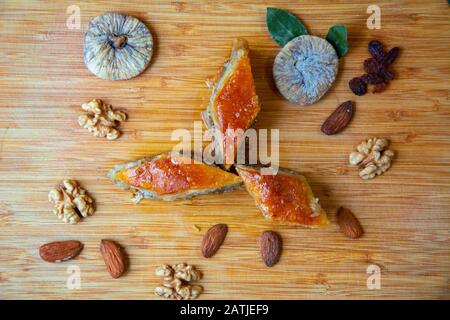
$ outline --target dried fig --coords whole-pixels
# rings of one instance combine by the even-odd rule
[[[129,15],[120,13],[107,13],[95,17],[89,24],[84,40],[84,61],[89,70],[97,76],[103,79],[110,80],[121,80],[133,78],[143,72],[146,68],[151,60],[153,45],[152,35],[146,26],[138,19]]]
[[[295,38],[286,44],[276,57],[273,68],[273,72],[276,85],[281,94],[288,100],[299,105],[309,105],[318,101],[330,88],[335,81],[338,70],[338,57],[336,52],[332,45],[324,39],[319,37],[307,35],[303,35]]]

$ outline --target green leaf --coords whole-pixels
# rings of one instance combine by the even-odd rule
[[[294,15],[287,11],[281,9],[273,8],[267,8],[266,21],[267,26],[272,38],[282,47],[283,47],[291,40],[301,35],[306,35],[308,33],[305,27]]]
[[[333,46],[337,53],[339,58],[344,56],[348,51],[347,30],[345,26],[341,24],[337,25],[335,25],[329,29],[326,39]]]

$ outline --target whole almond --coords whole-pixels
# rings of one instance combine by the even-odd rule
[[[111,240],[107,240],[103,239],[100,245],[100,251],[108,271],[113,278],[118,278],[123,275],[126,270],[127,264],[125,255],[123,249],[115,242]]]
[[[83,244],[81,242],[73,240],[69,240],[67,241],[58,241],[49,243],[42,245],[39,249],[39,254],[41,258],[45,261],[50,262],[61,262],[69,260],[77,256],[81,252],[83,248]]]
[[[336,108],[334,112],[328,117],[322,125],[321,131],[327,135],[333,135],[338,133],[344,129],[349,123],[353,115],[353,101],[346,101]]]
[[[281,240],[280,236],[276,233],[272,231],[265,231],[261,234],[260,243],[260,247],[262,259],[266,266],[270,267],[276,264],[279,260],[281,254],[282,246]]]
[[[226,224],[216,224],[208,230],[204,236],[202,241],[201,248],[202,253],[205,258],[209,258],[213,256],[219,249],[223,242],[228,232],[228,228]]]
[[[340,230],[348,237],[354,239],[361,237],[363,233],[362,227],[359,221],[349,209],[343,207],[339,207],[337,214],[337,221],[340,227]]]

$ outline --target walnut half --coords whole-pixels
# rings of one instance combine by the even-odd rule
[[[116,127],[127,118],[126,114],[122,111],[114,110],[110,104],[104,104],[100,99],[96,99],[84,104],[80,107],[87,112],[79,116],[78,121],[80,126],[91,132],[97,137],[105,137],[109,140],[113,140],[118,138],[120,134]]]
[[[360,177],[365,180],[371,179],[378,175],[382,174],[390,168],[392,160],[395,154],[393,150],[388,149],[389,143],[388,139],[374,137],[360,143],[357,147],[357,151],[349,153],[349,163],[353,166],[358,166]]]
[[[48,198],[54,207],[53,211],[57,216],[58,218],[67,223],[72,224],[76,224],[83,218],[93,215],[94,211],[95,211],[93,199],[87,194],[86,190],[77,185],[76,181],[69,179],[65,179],[57,188],[53,189],[49,192]]]
[[[168,265],[162,265],[157,268],[155,272],[155,275],[163,278],[162,286],[155,288],[154,292],[158,296],[170,299],[176,299],[180,300],[191,299],[196,299],[204,289],[198,285],[193,285],[189,282],[200,280],[202,275],[194,266],[183,263],[170,266]]]

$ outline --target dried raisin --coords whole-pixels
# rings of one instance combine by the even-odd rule
[[[386,55],[385,55],[383,59],[383,63],[387,64],[388,65],[392,64],[394,62],[398,55],[400,50],[399,49],[398,47],[393,47],[395,48],[390,49]]]
[[[366,74],[362,76],[361,77],[362,81],[363,81],[367,84],[377,84],[385,81],[385,78],[380,75],[372,73],[368,74]]]
[[[372,92],[377,93],[384,91],[387,87],[389,82],[394,79],[395,73],[389,69],[389,65],[395,61],[399,53],[400,49],[397,47],[392,48],[387,52],[385,52],[383,44],[377,40],[371,40],[368,45],[368,50],[372,57],[364,60],[363,67],[366,73],[360,77],[356,77],[350,80],[349,86],[353,93],[357,95],[364,95],[368,89],[368,85],[374,85]]]
[[[384,59],[385,55],[384,48],[383,44],[379,41],[377,40],[373,40],[369,42],[368,46],[368,50],[369,52],[375,60],[380,62]]]
[[[383,67],[381,63],[377,62],[375,59],[371,58],[365,60],[363,66],[366,73],[371,74],[378,74]]]
[[[387,83],[382,82],[382,83],[375,84],[373,88],[372,93],[379,93],[384,91],[387,87]]]
[[[386,83],[394,79],[394,72],[392,70],[386,69],[382,69],[379,75],[383,78]]]
[[[360,96],[364,95],[367,91],[367,85],[361,78],[357,77],[354,78],[349,81],[349,86],[352,92],[356,95]]]

